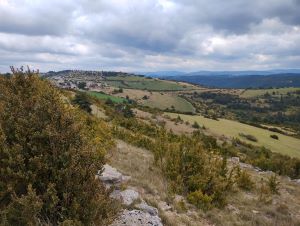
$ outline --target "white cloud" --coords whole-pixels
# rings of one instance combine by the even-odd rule
[[[300,45],[300,6],[299,1],[289,0],[244,1],[236,0],[229,1],[213,0],[209,2],[202,0],[113,0],[109,1],[99,0],[64,0],[42,1],[0,0],[0,67],[0,71],[7,71],[10,65],[20,65],[25,63],[36,66],[42,70],[52,70],[72,68],[91,69],[119,69],[132,71],[143,70],[159,70],[163,69],[190,70],[209,69],[213,70],[228,69],[247,69],[252,68],[263,69],[275,67],[299,67]]]

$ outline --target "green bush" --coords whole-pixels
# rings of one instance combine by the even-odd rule
[[[276,174],[273,175],[268,178],[267,184],[269,189],[270,189],[271,193],[275,194],[279,194],[279,187],[280,183],[277,179],[277,178]]]
[[[0,225],[36,225],[40,222],[55,225],[65,222],[78,222],[84,225],[103,225],[111,217],[114,212],[112,204],[103,186],[95,177],[97,170],[101,170],[104,163],[105,150],[112,145],[111,135],[108,128],[104,122],[96,121],[86,114],[73,109],[62,101],[61,94],[47,82],[41,79],[33,72],[14,71],[13,77],[7,78],[0,78],[0,203]]]
[[[243,137],[251,141],[256,142],[258,141],[256,137],[254,136],[253,135],[240,133],[239,136]]]
[[[212,204],[211,204],[213,200],[213,197],[205,194],[203,194],[201,190],[198,190],[191,193],[187,196],[188,201],[199,208],[204,209],[202,210],[207,210],[212,208]]]
[[[89,113],[91,113],[92,110],[90,106],[91,106],[91,103],[87,94],[82,92],[77,92],[73,100],[72,99],[72,104],[77,105],[83,110]]]
[[[198,122],[195,121],[193,125],[192,126],[193,128],[198,129],[200,128],[200,124],[199,126]]]
[[[276,135],[274,134],[269,136],[272,138],[278,140],[280,138]]]
[[[244,190],[248,190],[248,191],[253,189],[254,187],[254,183],[252,179],[251,178],[250,174],[245,171],[238,170],[236,182],[239,188],[240,188]]]

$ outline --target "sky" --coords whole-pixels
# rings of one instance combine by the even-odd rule
[[[0,0],[0,72],[9,71],[10,64],[19,67],[23,65],[28,65],[32,68],[42,71],[70,69],[95,70],[137,71],[152,71],[173,70],[186,71],[209,70],[263,70],[283,68],[300,68],[300,0],[125,0]]]

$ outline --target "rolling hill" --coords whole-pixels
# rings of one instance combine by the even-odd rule
[[[163,77],[166,79],[188,82],[190,83],[207,86],[207,87],[228,88],[258,88],[281,87],[300,87],[300,73],[295,74],[291,73],[286,74],[282,74],[262,75],[246,75],[242,76],[224,75],[189,75],[175,76]]]

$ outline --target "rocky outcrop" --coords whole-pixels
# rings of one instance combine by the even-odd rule
[[[124,205],[128,206],[135,202],[135,201],[139,199],[139,193],[133,189],[131,188],[127,189],[122,191],[118,189],[114,190],[111,194],[110,197],[116,199],[120,200]]]
[[[105,185],[108,188],[113,185],[116,186],[120,185],[120,184],[125,182],[129,180],[130,178],[130,176],[124,176],[114,168],[107,164],[105,164],[103,168],[103,170],[102,174],[100,170],[97,175],[97,176]]]
[[[124,210],[121,214],[117,220],[115,220],[111,226],[125,226],[123,225],[130,226],[163,226],[162,222],[161,224],[161,219],[157,216],[150,215],[148,212],[145,212],[141,210],[133,209],[135,210]]]
[[[114,188],[114,189],[110,195],[110,197],[118,200],[123,203],[124,208],[120,214],[111,226],[161,226],[163,225],[159,216],[157,208],[151,206],[146,203],[140,196],[140,195],[134,187],[130,187],[124,190],[121,189],[121,185],[129,180],[131,178],[128,176],[124,176],[118,171],[114,168],[106,164],[104,167],[103,172],[98,172],[97,176],[105,185],[107,189]],[[130,210],[125,208],[130,206]]]
[[[142,201],[142,202],[134,206],[137,208],[145,212],[150,214],[152,216],[158,216],[158,212],[157,208],[150,206],[144,201]]]

